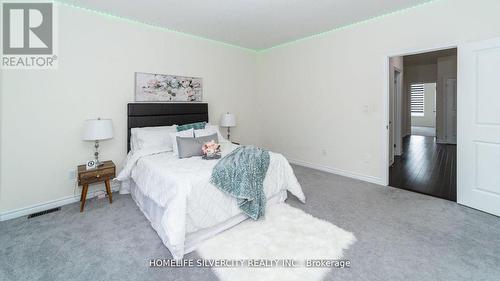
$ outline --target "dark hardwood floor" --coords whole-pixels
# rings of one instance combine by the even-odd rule
[[[395,187],[417,192],[449,200],[456,201],[456,145],[441,144],[437,144],[434,137],[412,135],[404,138],[403,145],[403,155],[395,157],[394,163],[390,168],[390,178],[389,185]]]

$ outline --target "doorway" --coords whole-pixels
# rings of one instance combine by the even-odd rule
[[[410,84],[410,99],[411,135],[417,135],[431,137],[436,137],[436,90],[437,82],[432,83],[416,83]]]
[[[433,196],[453,201],[457,201],[457,168],[456,127],[457,109],[456,105],[457,55],[457,48],[404,56],[390,58],[390,67],[393,72],[390,78],[392,90],[389,91],[389,182],[390,186]]]

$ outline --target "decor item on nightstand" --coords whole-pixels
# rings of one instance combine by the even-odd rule
[[[91,160],[87,161],[86,165],[86,169],[89,170],[97,168],[97,167],[96,163],[97,164],[95,160]]]
[[[135,92],[135,101],[145,101],[154,102],[158,101],[171,102],[202,102],[202,78],[158,74],[144,73],[135,73],[135,83],[136,87]]]
[[[89,184],[101,182],[105,182],[106,191],[111,205],[112,201],[112,196],[110,182],[115,177],[116,169],[115,164],[111,161],[103,161],[101,166],[96,168],[97,169],[88,170],[85,165],[79,165],[77,169],[78,173],[78,185],[82,185],[82,191],[80,200],[81,202],[80,212],[83,212],[85,204]]]
[[[103,119],[100,118],[96,119],[90,119],[85,121],[84,125],[83,136],[83,140],[90,141],[95,141],[95,154],[94,152],[95,160],[95,166],[98,167],[102,165],[98,158],[99,152],[98,153],[99,143],[100,140],[105,140],[113,138],[113,128],[111,119]]]
[[[221,116],[220,125],[222,127],[227,127],[227,138],[230,142],[230,128],[236,126],[236,118],[234,114],[227,112]]]

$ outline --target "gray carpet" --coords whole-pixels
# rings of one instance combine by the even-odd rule
[[[286,202],[315,216],[329,221],[355,234],[358,240],[345,254],[345,258],[351,260],[352,267],[332,270],[325,280],[500,280],[500,218],[467,208],[451,202],[401,190],[376,185],[301,167],[293,167],[307,197],[307,204],[303,205],[292,197]],[[21,218],[0,223],[0,280],[218,280],[209,268],[149,268],[149,258],[170,258],[170,254],[130,197],[115,195],[113,204],[109,205],[106,200],[89,200],[84,213],[80,215],[78,204],[64,206],[61,211],[32,219]],[[194,252],[186,258],[198,258]]]

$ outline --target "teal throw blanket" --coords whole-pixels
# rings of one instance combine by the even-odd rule
[[[211,179],[211,183],[223,191],[236,198],[239,208],[252,219],[256,220],[263,216],[265,212],[266,199],[263,188],[263,183],[270,161],[269,151],[252,146],[240,146],[220,160],[213,169]]]

